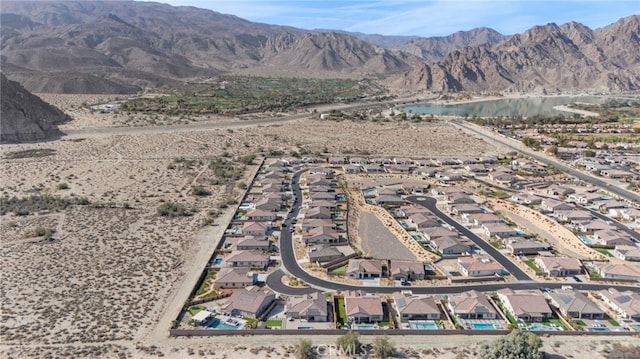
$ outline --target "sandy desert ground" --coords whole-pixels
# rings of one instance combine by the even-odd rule
[[[49,194],[66,198],[85,197],[94,205],[69,207],[59,211],[21,216],[10,214],[0,216],[1,245],[0,340],[0,357],[32,358],[75,357],[109,358],[122,357],[165,357],[179,358],[199,354],[213,358],[246,357],[261,346],[256,358],[291,356],[289,346],[296,344],[297,337],[242,337],[244,349],[238,345],[239,338],[167,339],[168,308],[179,308],[187,297],[188,278],[198,275],[206,261],[220,228],[203,225],[210,210],[219,211],[219,221],[233,213],[232,209],[219,209],[220,204],[241,194],[233,182],[222,186],[208,165],[210,159],[227,153],[228,158],[245,155],[260,149],[290,149],[300,145],[313,152],[326,147],[333,153],[364,153],[420,157],[493,154],[496,148],[444,124],[412,124],[336,122],[309,120],[258,127],[243,127],[194,131],[118,134],[102,131],[91,136],[34,144],[4,145],[0,147],[2,196],[15,197]],[[108,113],[105,118],[90,116],[82,104],[104,101],[106,97],[84,96],[52,96],[47,98],[76,118],[66,128],[108,127],[126,124],[127,120]],[[424,350],[439,348],[441,354],[433,357],[454,358],[464,343],[471,345],[485,339],[454,336],[446,340],[404,337],[396,344],[420,350],[418,356],[430,356]],[[157,207],[170,201],[198,210],[193,216],[172,218],[158,216]],[[51,154],[45,157],[9,158],[13,152],[50,148]],[[50,241],[34,236],[37,227],[55,230]],[[577,343],[558,346],[574,356],[586,348]],[[193,185],[204,186],[212,195],[200,197],[190,194]],[[617,339],[588,340],[600,350]],[[247,167],[241,181],[248,181],[252,167]],[[335,338],[315,338],[317,343]],[[456,353],[444,348],[459,348]]]

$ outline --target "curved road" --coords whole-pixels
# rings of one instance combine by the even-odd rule
[[[412,287],[382,287],[360,286],[334,282],[313,276],[300,267],[295,257],[292,234],[288,231],[282,231],[280,242],[282,268],[273,272],[267,277],[266,284],[273,290],[282,294],[299,295],[310,293],[319,290],[362,290],[369,293],[393,293],[403,289],[410,289],[417,294],[439,294],[458,293],[470,290],[487,291],[495,291],[503,288],[522,289],[551,288],[559,288],[568,283],[550,283],[527,280],[515,282],[506,282],[486,284],[476,284],[449,286]],[[581,290],[598,290],[612,287],[622,290],[631,290],[640,293],[640,287],[629,285],[618,285],[587,283],[570,283],[572,287]],[[308,283],[311,287],[303,288],[294,288],[283,284],[282,280],[285,272]],[[301,204],[302,196],[299,184],[299,179],[304,170],[300,170],[292,175],[292,187],[297,204]],[[284,221],[289,228],[292,224],[292,219],[298,216],[301,207],[295,206]],[[512,274],[518,272],[513,270]]]

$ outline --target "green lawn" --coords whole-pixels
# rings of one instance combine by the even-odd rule
[[[506,310],[505,309],[501,301],[497,300],[495,300],[495,301],[499,308],[505,315],[511,324],[516,328],[517,328],[517,321],[511,314],[511,313]]]
[[[609,257],[613,257],[613,255],[611,254],[609,249],[603,248],[599,248],[591,247],[595,250]]]
[[[336,320],[339,325],[344,325],[347,321],[346,309],[344,301],[344,298],[337,298],[334,300],[336,312]]]
[[[193,306],[192,306],[187,309],[190,315],[193,316],[199,312],[208,309],[204,306],[200,305],[195,305]]]
[[[346,274],[347,269],[347,265],[346,265],[335,268],[329,272],[332,274],[338,275],[342,275]]]
[[[266,325],[268,328],[272,328],[276,327],[281,328],[282,326],[282,320],[280,319],[270,319],[266,321]]]
[[[490,241],[490,244],[495,248],[499,249],[501,246],[503,244],[499,241]]]
[[[620,325],[617,321],[613,319],[609,319],[608,322],[613,326],[620,326]]]
[[[542,271],[535,263],[533,259],[526,259],[528,260],[524,260],[523,262],[537,273],[542,272]]]

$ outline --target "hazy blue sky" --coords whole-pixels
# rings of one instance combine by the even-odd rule
[[[287,25],[307,29],[333,29],[390,35],[407,35],[434,36],[447,35],[460,30],[467,30],[478,27],[490,27],[504,34],[519,33],[535,25],[542,25],[552,22],[562,24],[571,21],[578,21],[593,29],[613,23],[622,17],[640,13],[640,0],[563,1],[481,0],[439,0],[435,1],[415,0],[356,0],[346,1],[328,0],[320,1],[310,0],[286,1],[262,0],[155,0],[174,5],[186,5],[209,9],[226,14],[232,14],[251,21],[282,25]]]

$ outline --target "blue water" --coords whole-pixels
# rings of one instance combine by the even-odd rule
[[[527,98],[490,100],[470,103],[445,105],[429,104],[429,103],[405,106],[400,109],[404,112],[411,112],[419,114],[447,115],[462,116],[467,115],[471,116],[476,115],[482,117],[509,116],[530,116],[537,115],[552,116],[561,114],[570,116],[572,114],[553,109],[554,106],[578,102],[599,103],[604,103],[608,99],[604,97],[583,96],[579,97],[537,97]]]
[[[242,203],[239,207],[240,210],[247,210],[252,208],[252,204],[248,203]]]
[[[473,329],[479,330],[494,329],[501,329],[503,328],[502,325],[498,324],[488,323],[473,323],[469,326]]]
[[[593,244],[592,240],[589,237],[585,236],[578,236],[578,237],[584,244],[588,245]]]
[[[234,326],[224,323],[217,318],[214,318],[207,326],[207,328],[211,329],[226,330],[234,330],[239,329],[239,326]]]
[[[214,261],[214,265],[218,265],[218,266],[222,264],[224,260],[222,259],[224,258],[217,257],[219,258],[215,258]]]
[[[516,233],[520,236],[524,236],[526,233],[524,231],[517,229],[516,228]]]
[[[531,324],[527,329],[527,330],[534,331],[556,331],[560,330],[559,328],[555,327],[547,326],[542,324],[534,323],[535,324]]]
[[[377,327],[373,324],[358,324],[360,325],[356,325],[356,329],[367,330],[377,329],[375,328]]]
[[[410,327],[413,329],[424,329],[435,330],[440,329],[438,325],[433,322],[418,322],[410,321]]]
[[[402,220],[398,222],[400,223],[400,224],[404,229],[405,227],[405,229],[409,227],[409,223],[406,221]]]

